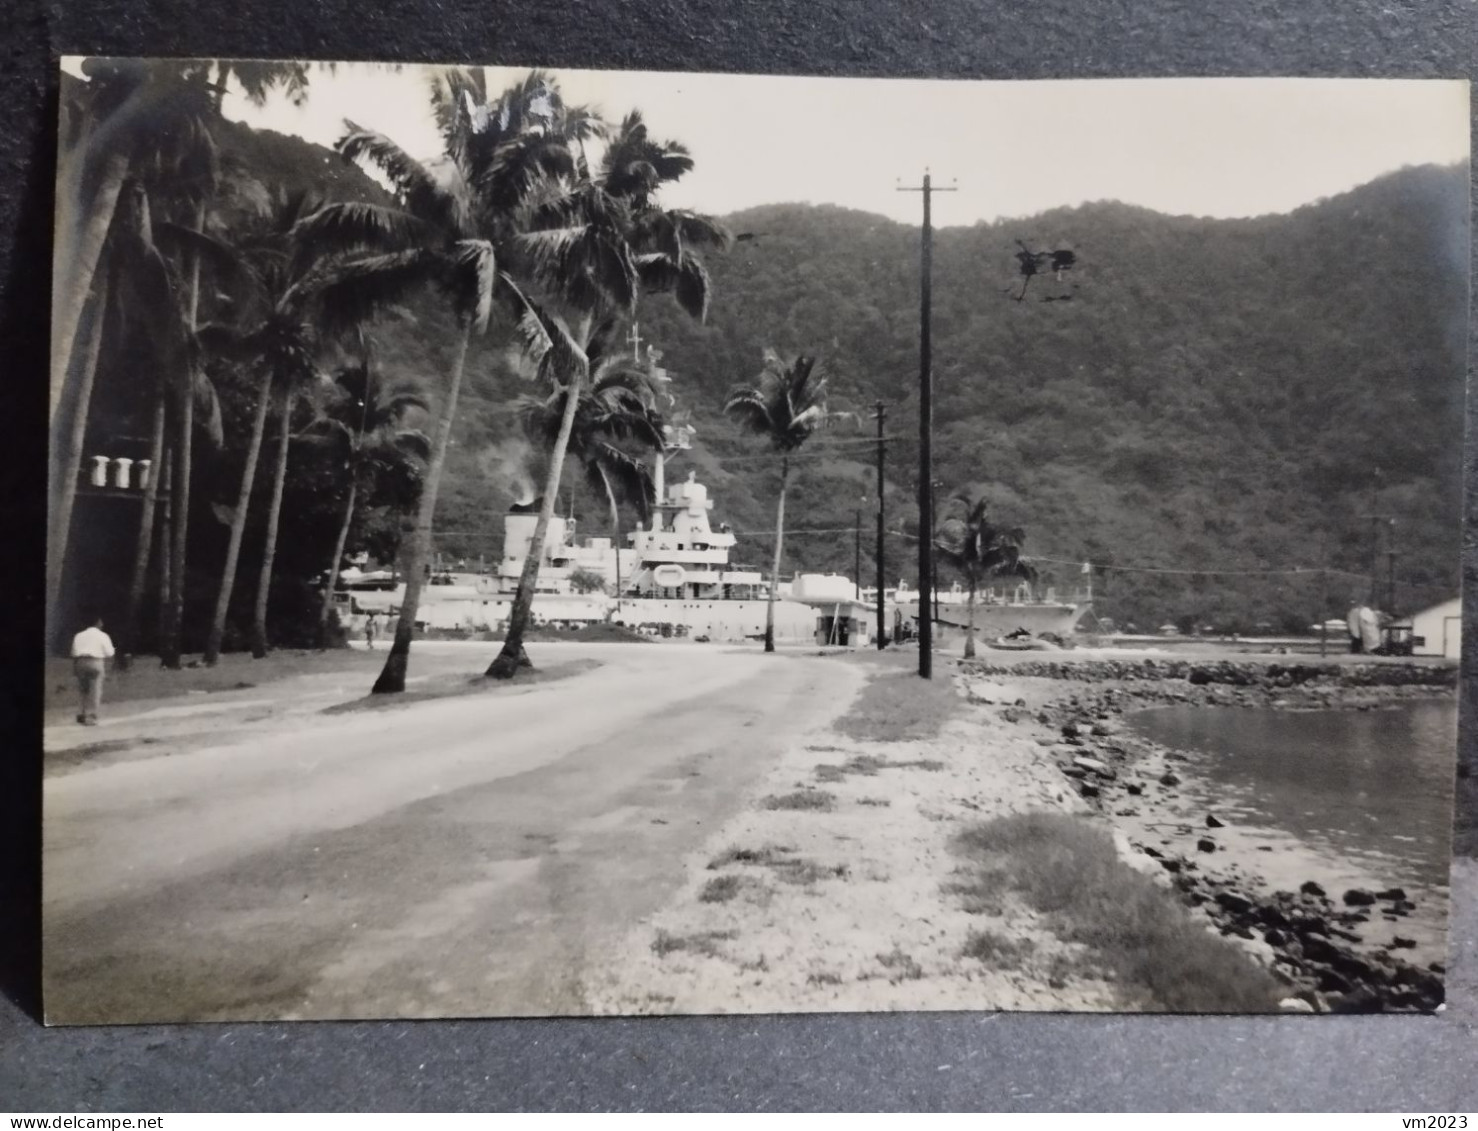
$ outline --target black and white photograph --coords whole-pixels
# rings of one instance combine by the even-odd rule
[[[1433,1013],[1444,1008],[1457,730],[1470,200],[1468,83],[1433,79],[876,79],[347,62],[67,56],[61,59],[51,340],[42,861],[44,1010],[48,1024],[943,1010],[1227,1014]]]

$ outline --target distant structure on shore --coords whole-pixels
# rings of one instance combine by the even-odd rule
[[[1411,654],[1415,656],[1439,656],[1458,660],[1461,656],[1462,611],[1460,598],[1455,597],[1415,613],[1411,617],[1396,621],[1389,627],[1393,636],[1399,639],[1410,639]]]

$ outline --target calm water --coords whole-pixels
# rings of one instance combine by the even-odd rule
[[[1208,798],[1221,811],[1285,832],[1310,845],[1365,864],[1398,883],[1437,887],[1447,885],[1452,790],[1456,744],[1457,706],[1452,702],[1424,702],[1371,711],[1283,711],[1268,709],[1177,707],[1139,711],[1129,722],[1145,737],[1189,754]]]

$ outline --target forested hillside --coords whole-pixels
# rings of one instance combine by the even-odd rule
[[[1234,221],[1165,216],[1117,203],[1092,204],[1021,220],[938,231],[935,249],[936,476],[941,509],[957,490],[987,492],[1001,517],[1026,526],[1031,553],[1064,562],[1211,571],[1319,568],[1369,574],[1374,513],[1394,516],[1398,605],[1435,601],[1457,591],[1466,315],[1467,186],[1461,171],[1431,167],[1405,170],[1289,215]],[[739,434],[720,414],[728,388],[757,372],[763,348],[820,353],[833,371],[833,401],[863,419],[816,439],[788,506],[788,566],[852,571],[855,509],[864,508],[863,570],[871,578],[873,473],[872,403],[887,404],[889,581],[914,580],[918,335],[918,229],[834,207],[775,205],[729,217],[732,231],[751,236],[710,261],[715,296],[706,326],[692,323],[665,298],[648,299],[639,313],[640,336],[660,347],[680,402],[699,428],[694,451],[672,462],[673,475],[692,467],[712,486],[720,516],[745,533],[741,557],[759,563],[770,553],[776,471],[759,443]],[[446,493],[441,548],[455,555],[497,554],[505,503],[530,491],[539,460],[521,450],[504,402],[522,386],[499,355],[496,330],[475,369]],[[1161,574],[1100,570],[1097,611],[1145,627],[1171,621],[1241,629],[1305,626],[1319,614],[1319,577]],[[1018,303],[1017,242],[1076,250],[1079,264],[1061,280],[1036,278]],[[604,506],[577,484],[574,507],[586,533],[605,533]],[[1339,614],[1367,582],[1331,572],[1327,611]],[[1078,566],[1043,562],[1048,581],[1078,585]],[[1389,528],[1379,535],[1380,597],[1385,591]]]
[[[1022,219],[938,230],[935,249],[936,476],[941,509],[956,491],[986,492],[1000,518],[1023,526],[1048,583],[1076,586],[1083,560],[1099,565],[1097,611],[1148,628],[1166,620],[1239,629],[1305,626],[1321,612],[1318,578],[1137,572],[1143,568],[1234,572],[1324,566],[1362,576],[1372,564],[1372,512],[1394,516],[1398,605],[1423,605],[1456,592],[1466,311],[1467,199],[1464,170],[1411,168],[1287,215],[1235,221],[1172,217],[1117,203],[1096,203]],[[713,295],[707,324],[693,323],[667,297],[646,297],[637,315],[641,339],[661,349],[678,403],[698,427],[695,449],[671,461],[670,478],[696,468],[716,498],[715,516],[742,533],[739,561],[762,563],[770,553],[777,470],[760,443],[738,433],[720,412],[728,389],[758,372],[763,348],[821,354],[832,372],[833,407],[857,411],[859,420],[812,440],[788,501],[786,568],[852,570],[854,515],[862,508],[864,575],[873,576],[873,402],[887,405],[888,582],[914,581],[919,229],[833,206],[771,205],[727,218],[740,241],[726,254],[708,256]],[[438,508],[436,548],[453,558],[496,560],[507,504],[532,495],[542,462],[523,440],[510,402],[529,388],[509,353],[513,333],[505,317],[474,342]],[[387,199],[380,186],[330,152],[297,139],[232,125],[223,156],[248,186],[311,190],[331,199]],[[331,555],[337,499],[321,491],[312,447],[295,445],[283,521],[281,582],[302,595],[280,603],[287,617],[311,605],[310,579]],[[371,329],[377,364],[389,382],[417,381],[436,406],[454,333],[444,303],[429,293]],[[192,505],[201,531],[222,542],[239,475],[244,427],[226,428],[227,447],[205,457]],[[356,520],[348,548],[393,557],[411,483],[389,483]],[[107,361],[100,383],[112,429],[143,436],[147,406],[118,375],[148,365],[147,350],[124,349]],[[1037,277],[1019,302],[1018,239],[1033,249],[1072,248],[1078,264],[1060,280]],[[564,478],[583,534],[607,533],[606,507],[571,465]],[[1323,611],[1340,612],[1365,582],[1335,573]],[[192,561],[191,591],[209,597],[219,547]],[[226,372],[220,378],[227,423],[248,410]],[[1386,535],[1379,560],[1384,595]]]

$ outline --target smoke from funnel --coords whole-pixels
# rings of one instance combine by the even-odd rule
[[[534,499],[537,489],[529,470],[533,450],[527,440],[514,436],[483,449],[478,458],[479,467],[486,478],[509,491],[515,503],[528,504]]]

